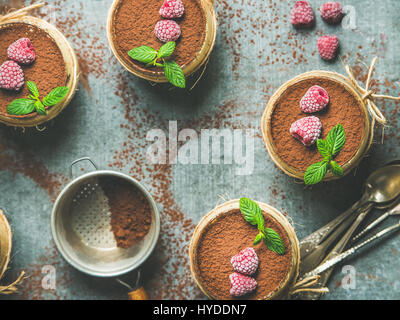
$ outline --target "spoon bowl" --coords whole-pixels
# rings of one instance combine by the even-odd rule
[[[390,203],[397,198],[400,194],[400,165],[394,164],[390,164],[392,165],[385,166],[379,169],[374,172],[368,177],[366,182],[364,186],[364,194],[367,200],[376,204],[384,205],[386,203]]]
[[[301,271],[306,272],[311,270],[318,266],[324,258],[329,249],[357,218],[362,212],[365,216],[373,207],[386,208],[392,204],[400,195],[400,165],[391,163],[373,172],[367,179],[364,185],[362,198],[349,209],[326,225],[302,240],[300,244],[301,258],[301,263],[300,267]]]

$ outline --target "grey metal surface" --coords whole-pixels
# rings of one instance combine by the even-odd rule
[[[362,181],[374,168],[400,156],[397,109],[400,105],[392,102],[379,103],[391,124],[385,131],[384,145],[377,143],[354,175],[309,189],[283,174],[274,166],[265,149],[259,127],[259,121],[268,99],[283,82],[300,73],[314,69],[322,69],[343,72],[341,61],[326,63],[319,58],[316,47],[316,36],[329,33],[338,34],[341,44],[341,57],[353,67],[360,79],[366,75],[366,66],[375,55],[379,56],[374,87],[378,92],[399,95],[400,58],[398,51],[400,44],[400,2],[396,0],[376,0],[340,1],[355,8],[357,30],[328,26],[319,19],[314,30],[295,32],[287,19],[293,1],[247,0],[215,1],[219,25],[216,45],[203,78],[192,91],[171,90],[164,86],[153,86],[126,73],[110,54],[106,40],[105,23],[111,0],[48,0],[53,10],[42,9],[45,19],[52,19],[68,38],[77,52],[82,66],[83,80],[72,104],[42,132],[32,129],[22,131],[0,125],[0,206],[5,207],[14,232],[12,262],[6,279],[14,279],[21,269],[31,275],[23,284],[20,295],[8,298],[37,299],[126,299],[126,289],[113,279],[107,280],[89,277],[70,267],[56,251],[50,232],[50,215],[54,199],[69,180],[67,176],[69,163],[82,156],[91,156],[101,168],[119,170],[143,182],[154,196],[162,215],[161,240],[143,273],[144,285],[151,298],[172,299],[204,298],[191,279],[186,251],[194,227],[201,217],[221,201],[220,195],[230,198],[247,196],[274,206],[291,218],[300,239],[325,224],[348,207],[360,197]],[[146,158],[146,152],[151,143],[145,139],[149,129],[160,128],[168,134],[169,121],[177,121],[179,130],[190,127],[199,134],[202,128],[254,129],[254,169],[250,175],[236,175],[235,170],[241,166],[234,164],[185,165],[181,164],[152,165]],[[400,299],[400,238],[398,233],[364,254],[358,255],[347,262],[355,272],[355,289],[339,285],[345,275],[339,265],[328,285],[331,291],[324,299]],[[311,0],[315,12],[323,1]],[[55,290],[51,280],[55,274],[56,280]],[[18,6],[23,1],[10,1]],[[381,141],[378,129],[376,140]]]

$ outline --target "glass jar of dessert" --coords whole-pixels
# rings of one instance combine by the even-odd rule
[[[373,128],[365,101],[349,79],[340,74],[326,71],[312,71],[300,75],[290,80],[280,87],[270,99],[261,119],[261,129],[267,150],[275,164],[283,171],[290,176],[305,181],[312,185],[315,181],[307,182],[307,175],[311,168],[321,174],[318,179],[325,181],[336,179],[347,174],[359,164],[370,148],[373,136]],[[335,143],[340,146],[333,151]],[[326,166],[322,167],[325,160]]]
[[[41,19],[30,16],[16,14],[18,11],[0,18],[0,41],[2,50],[0,54],[0,122],[10,126],[29,127],[37,126],[54,118],[70,103],[77,89],[79,78],[79,65],[74,51],[65,37],[52,25]],[[13,83],[10,79],[16,79]]]
[[[0,282],[3,276],[7,269],[10,259],[11,255],[12,243],[12,234],[11,229],[6,217],[0,208]],[[21,272],[18,278],[12,283],[7,285],[3,285],[0,283],[0,295],[5,294],[5,295],[13,293],[17,291],[16,285],[21,281],[25,273]]]
[[[217,24],[212,0],[115,0],[110,8],[107,25],[108,40],[113,54],[126,70],[139,77],[147,80],[160,83],[169,81],[166,76],[162,66],[164,62],[160,59],[149,65],[146,60],[139,61],[132,58],[131,49],[144,46],[151,51],[156,55],[152,58],[157,57],[157,53],[164,44],[171,41],[175,43],[173,53],[167,56],[169,61],[174,61],[182,70],[185,77],[191,75],[206,63],[215,43]],[[179,6],[175,9],[169,9],[174,5]],[[146,52],[151,55],[152,52]]]
[[[286,218],[274,208],[264,203],[254,202],[263,218],[263,227],[270,232],[273,237],[280,238],[282,251],[268,245],[268,241],[256,241],[261,229],[247,221],[242,213],[241,199],[228,201],[214,209],[203,217],[195,229],[190,245],[189,252],[191,271],[192,275],[200,289],[208,298],[221,300],[244,299],[262,300],[267,299],[287,299],[297,279],[300,258],[298,241],[295,232]],[[244,284],[243,289],[239,284]]]

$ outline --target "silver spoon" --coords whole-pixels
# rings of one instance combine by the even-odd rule
[[[373,207],[379,207],[383,208],[391,205],[394,200],[400,196],[400,165],[390,164],[379,169],[372,173],[367,179],[363,188],[364,190],[362,198],[358,201],[349,209],[333,220],[325,226],[303,239],[300,243],[301,262],[300,267],[300,274],[305,274],[317,267],[323,260],[326,256],[329,249],[336,242],[340,235],[352,225],[352,231],[353,232]],[[350,234],[337,244],[336,250],[343,250],[352,236],[352,234]]]
[[[357,210],[360,210],[362,200],[360,199],[350,208],[327,224],[303,239],[300,243],[301,257],[303,258],[310,254],[316,245],[320,243],[324,240],[354,212]],[[383,168],[394,165],[400,165],[400,160],[394,160],[383,167],[377,170],[372,174],[368,178],[366,184],[370,179],[377,171],[380,172]],[[380,205],[377,202],[376,207],[380,209],[384,209],[391,205],[387,205],[389,204]],[[368,198],[364,193],[362,198]],[[350,224],[346,225],[349,226]],[[355,214],[354,217],[355,220]]]
[[[343,252],[348,243],[353,235],[353,233],[369,212],[373,206],[384,208],[390,206],[400,195],[400,166],[395,164],[390,164],[375,171],[368,177],[364,187],[364,194],[360,201],[355,204],[352,208],[357,207],[352,211],[350,209],[344,213],[347,214],[339,225],[334,231],[334,233],[326,232],[324,237],[319,237],[322,242],[328,234],[330,236],[322,243],[314,243],[314,246],[307,245],[311,250],[310,255],[314,253],[314,249],[318,252],[310,257],[306,256],[301,262],[300,267],[300,277],[311,271],[320,265],[322,261],[326,261]],[[325,286],[328,281],[333,269],[329,269],[322,273],[318,285]],[[299,294],[299,299],[318,299],[322,294],[309,293]],[[340,234],[341,230],[346,230],[351,224],[351,226],[340,240],[336,244],[329,254],[324,257],[329,247],[334,244]],[[356,204],[361,202],[366,204],[360,206]]]
[[[387,234],[392,232],[400,228],[400,220],[398,223],[379,232],[377,234],[363,242],[355,246],[336,256],[328,260],[318,267],[312,271],[306,274],[303,278],[306,278],[312,276],[318,275],[322,273],[331,268],[348,257],[348,256],[352,255],[358,251],[363,247],[373,241],[383,237]],[[363,229],[364,233],[368,230]]]

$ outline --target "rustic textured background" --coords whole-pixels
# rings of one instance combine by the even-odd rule
[[[374,85],[377,92],[399,95],[400,2],[396,0],[377,1],[373,0],[340,1],[344,4],[355,6],[356,30],[328,26],[318,17],[316,27],[311,31],[297,32],[289,25],[288,14],[294,1],[250,0],[215,0],[219,26],[216,45],[204,76],[193,91],[170,90],[167,86],[154,86],[125,72],[108,50],[105,27],[107,12],[112,0],[49,0],[52,9],[41,9],[44,19],[51,20],[62,30],[76,50],[83,72],[79,91],[70,106],[42,132],[32,129],[24,131],[0,125],[0,206],[5,208],[14,232],[12,261],[6,278],[12,280],[23,268],[30,275],[14,298],[33,299],[125,299],[126,291],[114,279],[106,280],[85,276],[68,265],[57,252],[51,237],[49,224],[52,205],[59,192],[68,181],[68,166],[76,157],[89,156],[102,167],[122,171],[144,182],[154,196],[161,210],[163,222],[161,238],[156,252],[146,267],[145,286],[152,298],[173,299],[190,299],[203,297],[190,278],[186,250],[193,228],[200,218],[220,201],[219,194],[232,198],[246,196],[268,203],[285,213],[292,219],[300,239],[332,219],[360,197],[362,181],[373,169],[399,156],[398,107],[395,103],[379,103],[390,121],[390,126],[385,132],[384,145],[376,144],[355,174],[338,181],[307,190],[282,173],[274,166],[265,149],[259,129],[260,117],[269,98],[282,83],[300,73],[314,69],[323,69],[343,72],[341,61],[326,63],[319,58],[316,48],[316,36],[333,33],[340,37],[342,59],[354,67],[359,80],[365,79],[366,66],[375,55],[379,56]],[[155,128],[167,130],[169,120],[177,120],[179,129],[191,128],[197,131],[208,128],[255,129],[255,165],[253,173],[247,176],[235,176],[236,165],[151,165],[144,156],[149,143],[145,139],[148,130]],[[396,235],[347,262],[356,268],[356,290],[347,290],[339,285],[344,274],[337,268],[329,284],[331,291],[324,299],[379,299],[400,298],[399,248],[400,238]],[[42,267],[50,264],[56,268],[57,290],[42,289]],[[24,1],[0,1],[0,3],[21,6]],[[312,0],[313,9],[318,8],[324,1]]]

